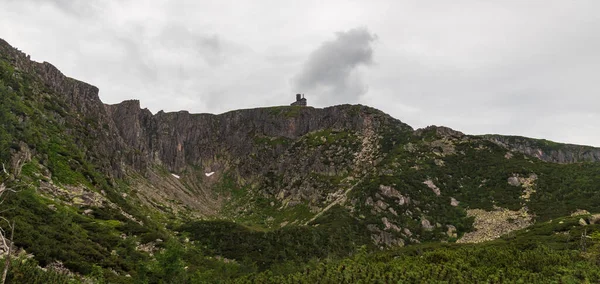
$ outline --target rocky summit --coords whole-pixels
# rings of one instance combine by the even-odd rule
[[[87,283],[139,283],[274,282],[311,282],[315,279],[341,280],[396,279],[414,282],[434,272],[440,280],[472,274],[472,282],[488,281],[491,275],[537,280],[554,279],[561,273],[566,280],[599,279],[597,273],[576,275],[521,265],[518,272],[495,270],[484,274],[476,264],[460,267],[454,260],[468,261],[468,253],[526,258],[518,253],[504,256],[503,252],[530,249],[535,256],[548,255],[547,268],[579,262],[593,268],[585,259],[597,257],[586,249],[596,245],[600,207],[600,149],[521,137],[494,135],[473,136],[445,127],[432,126],[418,130],[374,108],[360,105],[339,105],[321,109],[299,105],[237,110],[221,114],[192,114],[186,111],[153,114],[135,99],[112,105],[102,104],[96,87],[67,77],[51,64],[32,62],[28,56],[0,39],[0,189],[3,199],[3,235],[9,242],[1,247],[5,259],[20,260],[13,265],[8,279],[33,283],[63,283],[81,281]],[[368,279],[362,270],[374,272]]]

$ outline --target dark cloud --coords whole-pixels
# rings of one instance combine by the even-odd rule
[[[337,32],[334,40],[324,42],[315,50],[310,54],[300,73],[295,76],[293,80],[293,84],[296,92],[308,93],[312,92],[312,97],[322,104],[351,103],[356,102],[360,96],[366,93],[368,88],[362,79],[357,69],[359,66],[370,65],[373,61],[373,49],[372,45],[377,37],[365,28],[356,28],[343,32]]]

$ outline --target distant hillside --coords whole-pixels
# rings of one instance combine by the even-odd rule
[[[5,191],[2,216],[15,224],[14,243],[22,255],[31,254],[31,259],[16,266],[8,279],[21,282],[58,283],[83,276],[111,283],[131,283],[131,279],[155,283],[167,280],[174,283],[235,280],[257,281],[272,271],[301,268],[327,259],[345,261],[359,253],[443,243],[478,243],[507,237],[533,225],[585,211],[590,235],[596,228],[593,213],[600,212],[600,149],[520,137],[494,135],[472,136],[444,127],[433,126],[418,130],[374,108],[360,105],[339,105],[321,109],[298,106],[282,106],[232,111],[219,115],[182,112],[152,114],[135,99],[112,105],[102,104],[96,87],[65,76],[50,63],[37,63],[0,39],[0,161],[3,165],[0,184],[16,192]],[[338,269],[337,264],[328,263],[325,269]],[[551,228],[552,232],[566,232],[565,228]],[[45,272],[36,266],[52,268]]]

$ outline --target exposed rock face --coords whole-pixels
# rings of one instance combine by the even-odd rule
[[[480,137],[466,135],[446,127],[433,126],[415,131],[409,126],[375,109],[359,105],[342,105],[320,109],[309,107],[274,107],[240,110],[219,114],[191,114],[185,111],[153,114],[134,99],[106,106],[99,100],[97,87],[67,77],[49,63],[36,63],[0,39],[0,57],[8,60],[22,73],[36,77],[36,85],[42,85],[37,95],[61,104],[58,123],[68,126],[60,129],[71,131],[82,151],[82,160],[89,159],[94,171],[99,171],[114,181],[121,178],[127,181],[127,186],[115,195],[161,210],[192,217],[216,216],[234,219],[262,206],[271,206],[268,214],[296,206],[305,219],[283,220],[268,216],[261,220],[281,226],[310,223],[333,206],[340,205],[361,222],[378,223],[367,225],[373,240],[378,245],[392,246],[419,242],[423,237],[454,238],[463,233],[440,217],[442,209],[461,211],[469,206],[469,198],[464,198],[459,189],[446,182],[444,173],[456,165],[454,159],[473,149],[480,153],[490,150],[506,151]],[[521,142],[499,137],[492,141],[509,149],[504,158],[509,159],[517,151],[555,162],[569,162],[598,160],[600,150],[588,147],[569,145],[547,149],[526,139]],[[464,242],[487,240],[530,223],[526,212],[498,210],[491,212],[475,209],[468,212],[476,218],[476,232],[465,235]],[[53,195],[69,205],[99,207],[106,203],[116,208],[104,192],[100,193],[93,185],[70,185],[53,184],[49,168],[39,167],[45,179],[39,193]],[[36,149],[21,141],[13,146],[12,160],[6,163],[15,175],[36,155]],[[535,176],[523,177],[515,175],[506,180],[511,185],[523,187],[522,203],[526,203],[533,192]],[[233,190],[248,199],[229,204]],[[220,215],[228,205],[233,212]],[[262,197],[268,202],[255,202]],[[356,187],[355,195],[348,194]]]
[[[384,224],[385,228],[385,230],[391,230],[389,229],[396,231],[396,232],[400,232],[401,230],[398,226],[392,223],[385,217],[382,218],[382,223]]]
[[[591,214],[586,210],[577,209],[577,210],[572,213],[571,216],[587,215]]]
[[[518,177],[516,176],[511,176],[513,177],[509,177],[507,180],[508,183],[513,186],[520,186],[521,184],[521,182],[520,182]]]
[[[233,157],[245,157],[253,151],[253,139],[258,136],[267,137],[280,137],[294,140],[308,133],[324,129],[362,131],[369,123],[377,127],[385,121],[373,121],[369,115],[353,115],[354,110],[360,111],[362,107],[345,105],[321,109],[310,108],[292,109],[285,107],[249,109],[229,112],[220,115],[204,114],[191,114],[184,111],[173,113],[160,112],[153,116],[148,110],[140,110],[139,101],[127,101],[119,104],[106,106],[107,112],[115,123],[121,136],[126,143],[145,154],[148,160],[159,162],[176,173],[191,165],[202,165],[215,160],[216,155],[227,155]],[[276,148],[275,156],[283,152],[284,148]],[[392,121],[391,116],[384,119]]]
[[[455,226],[451,225],[447,225],[447,230],[446,234],[450,237],[452,238],[456,238],[457,236],[457,230]]]
[[[0,40],[0,54],[21,72],[35,76],[58,98],[52,98],[65,103],[66,111],[73,115],[72,122],[84,129],[87,136],[78,141],[81,149],[109,178],[124,178],[141,175],[144,179],[138,179],[133,186],[148,204],[164,205],[171,197],[189,208],[206,213],[215,212],[221,203],[211,190],[214,183],[226,174],[248,186],[273,182],[265,188],[291,205],[305,199],[315,204],[340,195],[336,192],[352,186],[351,177],[361,177],[377,162],[381,129],[393,129],[408,136],[414,131],[411,127],[377,110],[363,106],[340,105],[323,109],[288,107],[259,108],[233,111],[218,115],[208,114],[191,114],[185,111],[170,113],[160,112],[154,115],[148,109],[141,109],[139,101],[132,100],[113,105],[105,105],[99,100],[97,87],[67,77],[51,64],[31,61],[28,56]],[[337,187],[310,174],[322,176],[350,177]],[[164,169],[182,178],[177,181],[163,179],[159,169]],[[307,138],[307,134],[320,132],[321,145]],[[327,137],[331,133],[346,133],[347,138],[341,139],[337,136]],[[32,156],[25,148],[23,156]],[[331,188],[331,192],[318,192],[326,188]],[[337,139],[350,144],[335,143]],[[288,151],[293,144],[296,152]]]
[[[458,206],[460,202],[454,198],[452,196],[451,198],[451,203],[450,201],[451,206],[455,206],[454,207]]]
[[[433,230],[434,226],[432,225],[431,225],[430,221],[426,219],[422,219],[421,221],[421,225],[424,230],[428,231]]]
[[[404,204],[409,202],[409,198],[405,197],[399,192],[395,189],[390,186],[380,185],[380,191],[381,195],[388,197],[393,198],[397,200],[396,202],[400,205],[404,205]]]
[[[415,131],[416,135],[420,136],[424,133],[430,131],[434,131],[438,136],[442,136],[442,137],[455,139],[464,137],[466,135],[465,134],[459,131],[454,130],[448,127],[442,126],[437,126],[433,125],[425,128],[419,129]]]
[[[431,189],[432,189],[436,196],[440,196],[441,194],[441,192],[439,188],[435,185],[431,179],[429,179],[425,181],[422,183],[426,185]]]
[[[520,152],[547,162],[564,163],[591,162],[600,162],[600,149],[595,147],[566,144],[560,144],[545,140],[540,140],[522,137],[512,136],[490,135],[486,135],[485,138],[498,145],[515,152]]]
[[[95,126],[90,124],[83,126],[93,131],[88,131],[90,137],[86,137],[86,141],[93,141],[93,143],[85,143],[81,142],[80,146],[85,149],[94,157],[97,164],[103,164],[103,169],[107,175],[114,177],[122,177],[122,162],[120,153],[127,147],[117,134],[117,129],[113,122],[104,109],[104,105],[100,100],[98,95],[99,91],[97,87],[65,76],[55,67],[48,62],[40,63],[30,60],[29,56],[13,47],[0,38],[0,54],[15,66],[15,69],[36,76],[52,91],[60,97],[59,99],[66,103],[68,108],[84,117],[89,121],[95,121]]]
[[[556,143],[551,141],[523,137],[515,136],[491,135],[478,136],[509,150],[504,157],[511,160],[515,152],[521,153],[532,156],[544,161],[556,163],[598,162],[600,162],[600,148],[578,145]],[[431,146],[437,146],[443,149],[441,156],[445,155],[452,154],[452,145],[447,141],[454,140],[461,140],[473,138],[477,138],[477,136],[470,136],[444,126],[431,126],[415,130],[415,135],[422,136],[428,133],[433,133],[438,136],[444,138],[441,140],[433,141]],[[438,162],[437,164],[443,164]]]
[[[379,229],[376,225],[371,224],[367,226],[368,230],[372,232],[371,238],[376,245],[384,246],[388,247],[397,246],[404,246],[404,240],[400,238],[396,238],[393,234],[387,231],[391,228],[389,226],[384,230]],[[396,230],[397,226],[393,229]],[[388,220],[383,220],[386,222]]]

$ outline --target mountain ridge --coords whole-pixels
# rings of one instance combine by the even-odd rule
[[[416,129],[377,109],[360,105],[341,105],[324,108],[278,106],[230,111],[222,114],[192,114],[186,111],[153,113],[140,107],[140,100],[129,100],[116,104],[103,104],[98,95],[98,88],[65,76],[51,64],[31,62],[26,55],[0,40],[0,157],[8,174],[0,175],[0,184],[27,189],[8,200],[18,210],[7,216],[19,220],[16,245],[32,253],[42,266],[62,260],[69,270],[86,275],[94,269],[92,264],[115,271],[117,276],[140,272],[130,264],[154,260],[153,253],[160,251],[161,241],[170,239],[190,249],[201,249],[211,257],[225,257],[241,264],[250,256],[260,259],[259,266],[263,270],[289,258],[304,261],[316,258],[349,256],[363,245],[373,250],[435,242],[477,242],[495,239],[519,229],[583,210],[600,212],[600,197],[596,194],[600,180],[600,148],[566,145],[536,139],[491,135],[473,136],[440,125]],[[112,250],[137,260],[126,263],[115,260]],[[29,235],[37,235],[44,242],[34,242]],[[191,236],[194,243],[183,241]],[[57,246],[69,254],[55,250]]]

